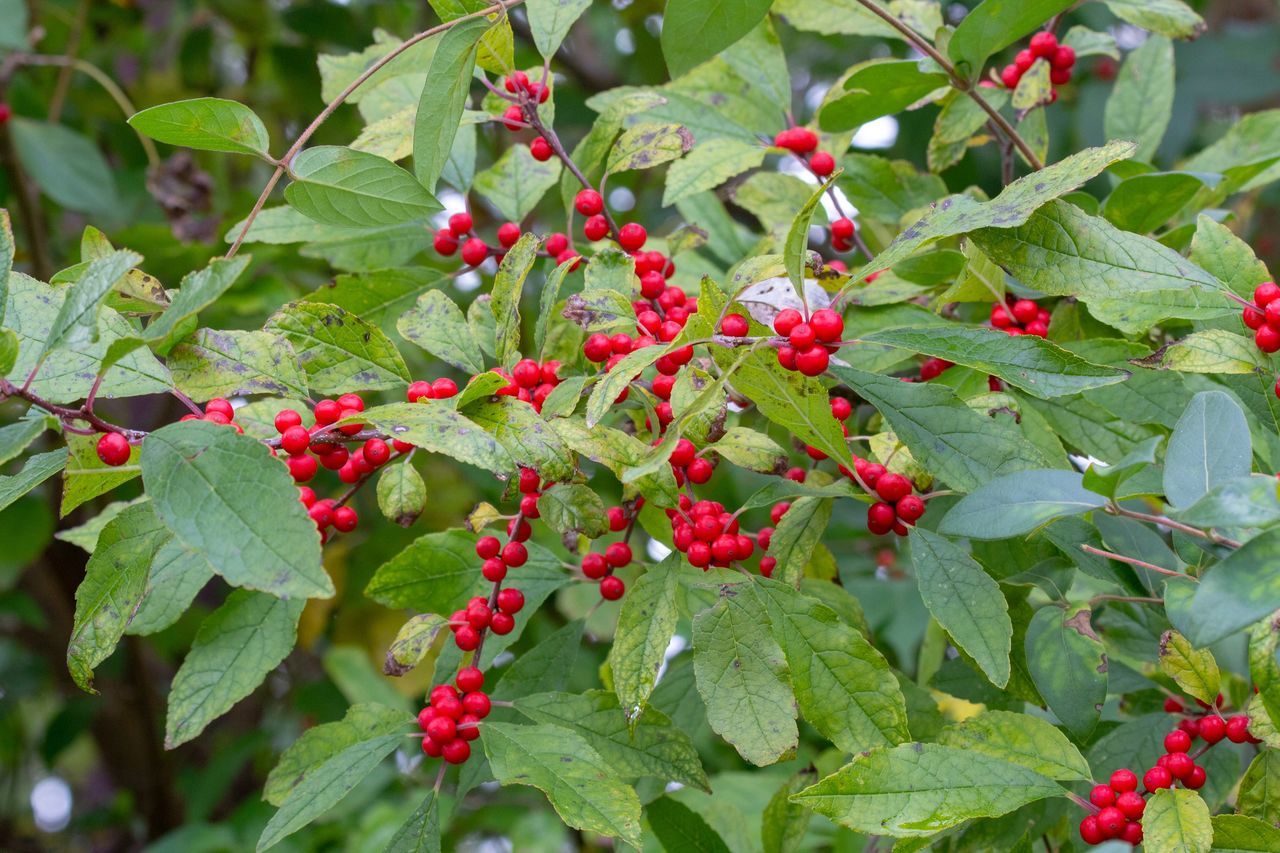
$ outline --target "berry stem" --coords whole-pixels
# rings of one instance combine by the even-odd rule
[[[90,424],[97,433],[120,433],[132,442],[138,440],[146,435],[146,431],[126,429],[109,423],[92,412],[91,407],[87,404],[77,408],[58,405],[48,401],[26,388],[19,388],[7,380],[0,379],[0,400],[11,397],[23,399],[31,404],[48,412],[58,418],[65,427],[75,421],[79,421]],[[71,432],[83,433],[72,427]]]
[[[1080,549],[1088,553],[1104,557],[1165,575],[1183,578],[1190,577],[1182,573],[1167,569],[1148,562],[1084,544],[1082,544]]]
[[[1017,148],[1035,172],[1043,169],[1044,165],[1017,131],[999,111],[994,109],[938,50],[926,39],[907,24],[872,0],[857,0],[860,4],[900,32],[910,43],[937,63],[950,76],[953,87],[966,94],[985,112],[996,126]]]
[[[1118,515],[1163,526],[1205,539],[1235,549],[1241,547],[1241,543],[1235,540],[1220,536],[1212,531],[1207,531],[1172,520],[1166,516],[1150,514],[1128,509],[1111,502],[1105,507],[1105,511],[1111,514]]]
[[[1104,594],[1095,596],[1089,600],[1090,605],[1108,601],[1138,603],[1164,604],[1164,598]]]

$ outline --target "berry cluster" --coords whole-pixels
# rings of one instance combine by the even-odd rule
[[[907,536],[908,526],[914,524],[925,512],[925,501],[915,493],[911,480],[900,474],[887,471],[884,465],[855,456],[853,462],[855,472],[877,500],[867,508],[867,527],[870,532],[877,535],[885,535],[892,531],[900,536]]]
[[[821,180],[827,178],[834,172],[836,165],[835,157],[827,151],[818,150],[819,138],[813,131],[803,127],[792,127],[778,133],[774,140],[774,145],[789,151],[815,176]],[[840,217],[833,221],[830,228],[832,248],[836,251],[847,252],[854,249],[855,223],[847,217]]]
[[[392,447],[379,437],[370,438],[352,452],[337,436],[354,437],[362,431],[364,425],[357,423],[332,426],[341,420],[357,416],[364,408],[364,400],[357,394],[345,394],[334,400],[321,400],[312,411],[313,423],[310,428],[304,426],[302,416],[294,409],[284,409],[275,416],[274,425],[280,434],[279,447],[287,454],[286,463],[296,483],[309,482],[317,473],[320,466],[336,472],[343,483],[354,484],[386,463],[392,457]],[[395,440],[395,451],[406,452],[411,446]]]
[[[1138,776],[1127,768],[1116,769],[1106,784],[1095,785],[1089,796],[1091,812],[1079,824],[1080,837],[1088,844],[1099,844],[1111,839],[1120,839],[1136,846],[1142,841],[1143,833],[1141,821],[1145,808],[1145,796],[1161,789],[1177,786],[1192,790],[1202,789],[1207,780],[1205,769],[1194,760],[1223,739],[1236,743],[1260,742],[1249,734],[1247,715],[1239,714],[1224,719],[1216,709],[1196,699],[1203,713],[1184,716],[1177,728],[1167,734],[1163,742],[1165,753],[1142,776],[1143,793],[1137,792]],[[1183,703],[1173,697],[1164,702],[1166,712],[1179,715],[1187,713]],[[1206,743],[1193,756],[1190,752],[1197,737]],[[1223,700],[1219,694],[1216,705],[1220,708]]]
[[[686,495],[681,495],[678,509],[668,509],[667,513],[672,525],[673,541],[676,549],[684,553],[691,564],[705,570],[711,566],[728,567],[734,562],[748,560],[755,552],[755,544],[749,536],[741,532],[739,522],[735,515],[726,511],[724,505],[715,501],[704,500],[694,501]]]
[[[429,704],[418,713],[418,724],[424,735],[422,742],[423,753],[432,758],[442,757],[449,764],[462,764],[471,756],[470,742],[479,736],[479,723],[490,713],[492,705],[490,698],[482,689],[484,681],[483,673],[473,665],[459,670],[455,679],[456,686],[441,684],[432,689],[429,695]]]
[[[838,345],[844,330],[844,321],[841,315],[833,310],[825,308],[814,311],[807,319],[797,309],[782,309],[774,319],[774,332],[787,340],[779,346],[777,352],[778,361],[785,369],[797,371],[807,376],[819,376],[828,368],[830,355],[838,350]]]
[[[461,258],[467,266],[476,267],[482,264],[490,257],[495,257],[499,264],[505,254],[520,238],[522,233],[520,225],[514,222],[506,222],[499,226],[496,233],[499,246],[492,246],[474,233],[474,220],[469,212],[461,212],[449,216],[447,228],[436,231],[433,241],[434,248],[441,256],[450,257],[461,249]]]
[[[1011,335],[1029,334],[1043,338],[1047,337],[1051,314],[1049,310],[1041,307],[1034,300],[1017,298],[1011,294],[1006,296],[1005,304],[997,303],[991,307],[990,320],[992,327],[1002,330]]]
[[[507,380],[508,384],[494,392],[496,396],[510,396],[532,405],[535,410],[540,413],[545,400],[560,382],[558,372],[561,365],[559,361],[553,360],[542,362],[527,358],[517,362],[509,372],[502,368],[496,368],[492,371]]]
[[[1245,326],[1254,331],[1254,340],[1259,349],[1268,354],[1280,351],[1280,286],[1273,282],[1263,282],[1254,289],[1253,306],[1245,306],[1241,315]]]
[[[1070,82],[1076,58],[1074,49],[1066,45],[1060,45],[1052,32],[1042,31],[1032,37],[1027,48],[1018,52],[1013,63],[1006,66],[1000,73],[1001,82],[1009,89],[1016,89],[1023,75],[1039,61],[1047,62],[1050,70],[1050,80],[1053,86],[1060,86]],[[1049,100],[1050,104],[1057,100],[1057,90],[1053,88]]]
[[[706,484],[711,478],[715,469],[715,457],[700,456],[695,444],[687,438],[681,438],[677,442],[669,459],[677,484],[682,486],[687,482],[698,485]],[[671,404],[665,403],[669,413]],[[659,412],[660,419],[664,416]],[[655,378],[655,385],[659,384]]]

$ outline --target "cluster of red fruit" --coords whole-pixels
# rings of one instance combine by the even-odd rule
[[[472,215],[466,211],[449,216],[447,228],[438,230],[433,238],[433,246],[440,255],[447,257],[454,255],[461,244],[461,255],[465,264],[473,267],[478,266],[492,255],[500,263],[505,254],[520,238],[522,233],[519,224],[514,222],[506,222],[499,226],[496,233],[499,247],[491,246],[473,232],[474,222]]]
[[[449,764],[463,764],[471,755],[469,742],[479,737],[479,723],[490,713],[492,705],[490,698],[482,689],[484,681],[483,673],[473,665],[459,670],[455,679],[456,686],[441,684],[432,689],[429,695],[429,704],[418,713],[418,724],[424,735],[422,742],[423,753],[432,758],[442,757]]]
[[[354,509],[333,499],[318,500],[314,490],[307,486],[299,486],[299,501],[307,508],[309,517],[314,521],[321,536],[322,544],[328,540],[330,527],[339,532],[346,533],[356,530],[359,520],[358,515]]]
[[[1009,293],[1006,297],[1004,304],[997,303],[992,306],[990,316],[991,325],[995,328],[1000,329],[1011,335],[1029,334],[1043,338],[1047,337],[1051,313],[1048,309],[1042,308],[1034,300],[1018,298]]]
[[[877,499],[867,510],[867,527],[870,532],[877,535],[885,535],[892,531],[900,536],[907,536],[909,525],[914,524],[925,512],[925,501],[915,493],[911,480],[900,474],[887,471],[883,465],[855,456],[853,460],[855,473]]]
[[[1177,728],[1166,735],[1163,742],[1165,752],[1152,767],[1143,774],[1142,783],[1147,794],[1177,785],[1193,791],[1203,787],[1207,779],[1204,769],[1194,759],[1225,738],[1233,743],[1260,742],[1249,734],[1247,715],[1239,714],[1225,719],[1206,703],[1196,700],[1205,714],[1187,716],[1180,720]],[[1141,819],[1145,809],[1144,795],[1137,792],[1138,778],[1130,769],[1122,768],[1112,774],[1107,784],[1096,785],[1091,791],[1089,801],[1094,810],[1081,821],[1078,832],[1087,844],[1099,844],[1110,839],[1119,839],[1135,845],[1142,841]],[[1170,697],[1163,705],[1170,714],[1185,714],[1183,703]],[[1188,753],[1198,737],[1206,744],[1193,756]],[[1223,700],[1220,694],[1216,704],[1220,708]]]
[[[1053,86],[1064,85],[1070,81],[1076,58],[1074,49],[1066,45],[1060,45],[1052,32],[1043,31],[1036,34],[1031,38],[1028,48],[1018,52],[1014,62],[1003,69],[1000,74],[1001,81],[1008,89],[1016,89],[1023,75],[1038,61],[1043,60],[1048,63],[1050,71],[1050,81]],[[1049,103],[1056,101],[1057,92],[1055,88],[1051,93]]]
[[[364,400],[358,394],[345,394],[336,399],[321,400],[312,411],[313,425],[309,428],[303,425],[303,417],[294,409],[284,409],[275,416],[274,425],[280,434],[279,447],[287,454],[286,463],[295,482],[302,483],[310,481],[321,466],[337,472],[342,483],[354,484],[386,463],[392,457],[392,446],[379,437],[370,438],[353,451],[334,439],[336,434],[348,437],[356,436],[363,428],[363,424],[356,423],[333,427],[338,421],[358,415],[364,408]],[[412,446],[395,440],[396,452],[406,452]],[[450,380],[441,380],[452,386],[456,394],[456,385]]]
[[[774,332],[787,339],[777,350],[778,361],[785,369],[796,371],[811,377],[821,375],[828,368],[830,355],[838,350],[838,345],[844,330],[844,321],[841,315],[833,310],[825,308],[814,311],[807,320],[797,309],[784,309],[777,314],[774,320]]]
[[[610,543],[603,553],[590,552],[582,556],[581,569],[583,576],[589,580],[598,581],[602,599],[615,602],[625,594],[625,584],[622,579],[614,575],[614,571],[629,564],[633,558],[632,548],[625,541]],[[630,512],[623,506],[608,507],[607,514],[610,532],[626,532],[632,524],[634,513],[638,513],[643,505],[643,498],[637,498],[634,508]]]
[[[116,432],[106,432],[101,435],[97,444],[96,451],[99,458],[106,465],[116,467],[123,465],[128,461],[131,451],[130,443],[123,433]],[[234,421],[234,409],[231,403],[223,398],[213,398],[206,403],[203,416],[192,413],[182,416],[181,421],[202,420],[216,424],[233,426],[238,433],[243,433],[243,428]]]
[[[727,511],[721,502],[706,500],[695,501],[687,495],[681,494],[678,507],[665,510],[671,522],[675,549],[686,555],[691,564],[705,570],[711,566],[728,567],[735,562],[745,561],[755,553],[756,544],[751,537],[742,532],[736,515]],[[762,561],[761,571],[766,574],[772,572],[773,562],[769,564],[767,572]]]
[[[1280,352],[1280,286],[1273,282],[1263,282],[1254,289],[1253,306],[1247,306],[1243,309],[1242,318],[1246,327],[1254,330],[1254,340],[1259,349],[1266,353]]]
[[[509,372],[502,368],[494,368],[492,372],[508,380],[509,384],[498,389],[494,392],[496,396],[510,396],[532,405],[535,410],[540,413],[545,400],[560,382],[558,372],[561,365],[556,359],[542,362],[526,358],[517,362]]]
[[[682,486],[687,482],[699,485],[707,483],[711,478],[715,469],[715,459],[698,455],[698,449],[692,441],[686,438],[679,438],[668,460],[678,485]],[[669,398],[671,382],[663,382],[663,388]],[[664,400],[667,410],[667,421],[661,425],[663,429],[669,421],[670,404]],[[655,393],[660,379],[666,378],[661,376],[654,379]],[[660,421],[664,418],[663,412],[659,411]]]
[[[818,150],[819,138],[813,131],[803,127],[792,127],[779,132],[774,139],[774,145],[789,151],[802,161],[818,178],[825,178],[831,175],[835,168],[835,158],[828,152]]]

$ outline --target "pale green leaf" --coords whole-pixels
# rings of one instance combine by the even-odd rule
[[[269,136],[263,123],[249,107],[232,100],[204,97],[163,104],[140,111],[128,119],[129,125],[142,134],[163,143],[203,150],[266,156],[269,145]]]
[[[293,208],[320,223],[351,227],[386,226],[400,224],[429,215],[442,209],[433,196],[410,173],[389,161],[375,155],[337,146],[319,146],[303,150],[290,164],[294,181],[286,188],[285,198]]]
[[[378,390],[398,387],[409,382],[409,371],[394,344],[381,330],[343,308],[317,302],[294,302],[285,306],[268,321],[266,330],[280,334],[292,344],[312,389],[319,393],[344,393],[356,390]]]
[[[940,744],[973,751],[1022,765],[1051,779],[1062,781],[1089,781],[1092,777],[1090,767],[1075,745],[1057,728],[1044,719],[1027,714],[996,710],[987,710],[978,715],[948,726],[937,736]]]

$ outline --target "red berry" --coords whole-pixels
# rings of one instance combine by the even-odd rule
[[[1188,754],[1179,752],[1167,754],[1166,758],[1165,769],[1175,778],[1180,780],[1186,778],[1194,768],[1194,762]]]
[[[609,336],[602,333],[594,333],[587,338],[583,346],[583,353],[588,361],[598,363],[606,361],[612,354],[612,345]]]
[[[433,246],[436,252],[443,256],[452,256],[458,249],[459,243],[456,237],[450,232],[446,230],[437,231],[433,239]]]
[[[1189,789],[1196,790],[1202,787],[1207,780],[1206,772],[1202,766],[1196,765],[1191,770],[1183,779],[1183,785]]]
[[[597,553],[589,553],[583,556],[581,565],[584,576],[592,580],[598,580],[604,577],[608,571],[608,564],[603,554]]]
[[[910,494],[912,490],[912,482],[900,474],[892,473],[886,473],[877,480],[875,490],[884,501],[893,503]]]
[[[522,108],[518,105],[513,104],[506,109],[503,114],[503,123],[506,128],[511,131],[518,131],[525,127],[524,116]]]
[[[1185,709],[1181,702],[1174,698],[1170,697],[1164,700],[1163,707],[1165,712],[1170,713],[1180,713]]]
[[[1011,64],[1005,67],[1001,72],[1000,76],[1002,81],[1006,88],[1012,89],[1016,88],[1021,77],[1021,74],[1015,65]]]
[[[628,523],[628,518],[626,513],[622,507],[614,506],[608,508],[606,513],[610,530],[613,532],[619,532],[625,529]]]
[[[629,545],[620,542],[610,544],[606,549],[605,554],[605,558],[608,564],[614,568],[619,568],[624,566],[631,562],[632,558],[632,551]]]
[[[567,236],[562,233],[554,233],[548,236],[545,245],[545,249],[548,255],[555,257],[569,249],[569,242]]]
[[[610,601],[615,601],[620,599],[624,595],[625,589],[625,584],[620,578],[611,575],[602,579],[600,583],[600,592],[603,599]]]
[[[686,475],[691,483],[698,484],[703,484],[709,481],[714,471],[714,467],[712,463],[705,458],[698,458],[689,464],[686,470]]]
[[[470,714],[477,718],[482,719],[488,715],[491,709],[491,702],[489,698],[484,692],[468,692],[462,699],[462,703],[465,714]]]
[[[534,159],[540,162],[545,162],[554,156],[554,151],[551,145],[543,137],[538,137],[531,142],[529,148]]]
[[[509,614],[500,612],[493,615],[490,628],[495,634],[502,635],[509,634],[514,628],[514,618]]]
[[[1273,353],[1280,349],[1280,332],[1267,325],[1263,325],[1256,330],[1254,338],[1258,348],[1267,353]]]
[[[892,529],[893,525],[896,521],[896,514],[893,507],[887,503],[877,502],[868,507],[867,516],[868,530],[878,535],[882,535]]]
[[[350,532],[355,529],[358,523],[358,517],[355,510],[346,506],[343,506],[333,509],[333,526],[338,530],[342,532]]]
[[[482,239],[474,237],[467,240],[462,246],[462,257],[464,262],[471,266],[477,266],[483,263],[488,256],[489,252],[489,248]]]
[[[522,359],[516,363],[512,369],[512,378],[517,385],[526,388],[533,388],[541,382],[541,369],[539,364],[531,359]]]
[[[528,557],[528,552],[523,543],[515,541],[507,543],[502,549],[501,557],[506,566],[510,568],[517,568],[524,565],[527,561]]]
[[[525,72],[517,70],[513,72],[504,79],[504,87],[506,91],[513,94],[519,91],[528,89],[529,83],[529,78]]]
[[[593,189],[581,189],[575,197],[574,204],[576,211],[585,216],[592,216],[603,213],[604,201],[600,193]]]
[[[917,495],[907,495],[897,501],[895,508],[896,513],[899,519],[907,523],[913,523],[923,516],[926,508],[924,501]]]
[[[1142,824],[1135,822],[1131,822],[1126,825],[1120,837],[1124,841],[1135,846],[1141,844],[1143,837],[1143,833]]]
[[[721,324],[721,330],[724,335],[731,337],[746,337],[749,333],[749,324],[747,319],[741,314],[733,313],[725,316]]]
[[[477,555],[482,559],[489,559],[497,556],[502,547],[500,541],[496,536],[488,535],[480,538],[477,542],[475,548]]]
[[[633,252],[639,250],[645,243],[647,239],[646,229],[638,223],[629,223],[619,228],[618,243],[624,250]]]
[[[816,345],[797,353],[795,360],[796,369],[805,376],[815,377],[824,373],[829,365],[830,354],[822,345]]]
[[[592,215],[584,222],[583,229],[584,236],[590,241],[597,241],[602,239],[609,234],[609,227],[607,219],[602,215]]]
[[[853,240],[856,230],[856,224],[850,219],[842,217],[834,220],[831,224],[831,235],[833,240],[847,243]]]
[[[1210,745],[1220,742],[1227,735],[1227,723],[1221,717],[1211,714],[1202,718],[1199,723],[1199,735]]]
[[[498,557],[485,559],[482,565],[482,576],[488,581],[492,583],[498,583],[505,579],[507,572],[506,564]]]
[[[853,407],[851,403],[848,399],[841,397],[831,397],[830,404],[832,413],[835,418],[842,421],[847,420],[851,415],[853,411]]]
[[[299,413],[292,409],[286,409],[281,411],[275,416],[274,423],[276,430],[282,434],[291,427],[301,425],[301,417]]]
[[[798,310],[792,309],[782,309],[775,317],[773,326],[776,333],[782,336],[789,336],[793,329],[797,326],[803,323],[803,317]]]
[[[496,600],[498,608],[502,612],[513,615],[519,612],[524,606],[525,602],[525,598],[523,594],[518,588],[511,587],[500,590]]]
[[[456,644],[461,651],[472,651],[479,646],[480,634],[473,628],[469,625],[464,625],[456,630],[454,634]]]
[[[1117,838],[1123,832],[1126,820],[1122,812],[1113,806],[1102,809],[1096,816],[1099,831],[1107,838]]]
[[[500,244],[505,248],[510,248],[520,239],[521,233],[521,229],[518,223],[512,222],[506,222],[497,229],[497,237]]]
[[[1022,299],[1015,302],[1012,307],[1011,312],[1016,320],[1020,323],[1025,324],[1035,321],[1038,315],[1039,309],[1037,305],[1034,301],[1026,299]]]
[[[1096,817],[1092,814],[1083,818],[1079,826],[1079,831],[1082,839],[1086,844],[1094,845],[1102,843],[1106,838],[1099,828]]]
[[[439,378],[433,382],[431,387],[434,399],[446,399],[458,394],[458,386],[454,380],[447,378]]]
[[[817,151],[811,157],[809,163],[810,168],[816,176],[825,178],[831,175],[835,168],[835,159],[830,153],[823,151]]]
[[[1226,722],[1225,730],[1227,738],[1232,742],[1237,743],[1243,743],[1249,741],[1250,737],[1248,729],[1249,723],[1249,718],[1243,714],[1230,717]]]
[[[1117,792],[1131,792],[1136,790],[1138,781],[1136,776],[1132,771],[1123,768],[1117,770],[1112,773],[1109,779],[1110,786]]]
[[[466,762],[470,756],[471,750],[469,743],[461,738],[450,741],[442,746],[442,758],[448,763],[458,765]]]
[[[1092,804],[1101,808],[1105,808],[1116,804],[1116,792],[1108,785],[1100,784],[1093,787],[1090,794],[1089,800]]]
[[[1166,752],[1173,753],[1183,753],[1188,752],[1192,744],[1192,739],[1189,734],[1181,730],[1174,730],[1166,735],[1163,742]]]
[[[817,147],[819,143],[817,135],[812,131],[806,128],[799,127],[792,128],[789,149],[798,154],[804,154],[814,151]]]
[[[1029,49],[1023,49],[1016,54],[1014,64],[1020,74],[1025,72],[1030,69],[1036,58]]]
[[[379,467],[386,463],[390,458],[391,450],[388,444],[383,440],[379,438],[371,438],[364,443],[363,450],[363,458],[375,467]]]
[[[1125,791],[1118,794],[1115,800],[1115,806],[1130,820],[1138,820],[1143,814],[1145,807],[1145,799],[1135,791]]]
[[[1030,40],[1029,45],[1031,53],[1038,58],[1047,58],[1051,57],[1056,53],[1058,46],[1058,42],[1054,34],[1046,31],[1036,33]]]
[[[820,309],[812,313],[808,325],[812,328],[817,340],[824,343],[830,343],[840,340],[844,330],[844,321],[840,314],[830,309]]]
[[[314,477],[318,469],[318,462],[315,457],[308,455],[301,455],[297,456],[291,456],[285,461],[295,482],[306,482]]]
[[[456,734],[456,722],[450,716],[437,715],[428,722],[425,732],[433,740],[443,743],[453,740]]]
[[[1050,80],[1053,85],[1064,85],[1070,81],[1072,77],[1072,72],[1070,68],[1062,69],[1054,67],[1050,71]]]
[[[470,233],[473,227],[473,219],[471,215],[465,211],[451,215],[448,220],[448,227],[454,236],[459,237]]]
[[[459,690],[468,693],[480,690],[484,682],[484,677],[481,670],[473,666],[470,666],[460,669],[455,679],[455,682]]]
[[[1173,777],[1169,770],[1163,767],[1158,766],[1152,768],[1145,773],[1143,777],[1143,782],[1144,786],[1147,791],[1153,791],[1171,786]]]
[[[131,449],[129,442],[121,433],[109,432],[101,435],[97,444],[97,454],[100,460],[108,466],[117,467],[125,464],[129,460]]]
[[[1280,297],[1280,287],[1273,282],[1265,282],[1258,285],[1255,289],[1253,298],[1255,303],[1258,307],[1263,308],[1270,302]]]
[[[6,103],[0,103],[0,125],[7,123],[12,118],[12,108]]]

